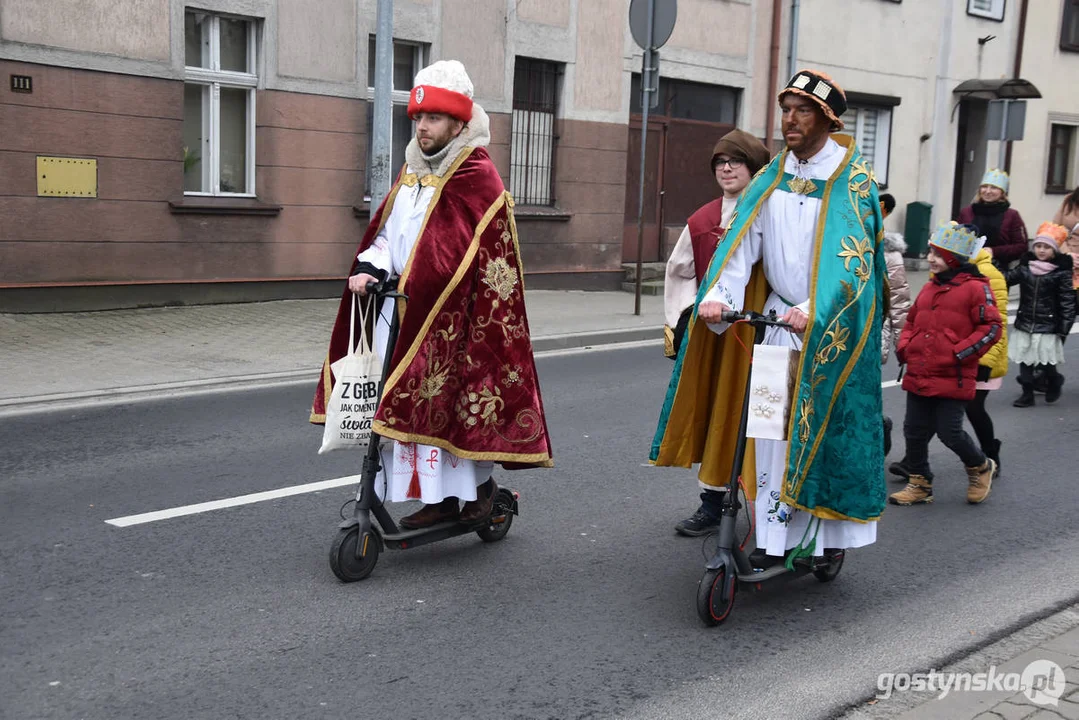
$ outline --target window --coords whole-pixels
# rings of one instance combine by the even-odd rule
[[[1063,17],[1060,44],[1061,49],[1070,51],[1079,52],[1079,0],[1064,0]]]
[[[397,172],[405,163],[405,149],[413,135],[413,125],[408,116],[407,110],[410,94],[415,76],[424,65],[425,57],[425,46],[393,39],[393,62],[391,86],[392,91],[391,128],[391,156],[390,160],[391,184],[396,177]],[[372,132],[375,94],[375,61],[376,55],[375,36],[369,36],[367,104],[367,158],[366,179],[369,187],[374,132]]]
[[[1073,185],[1072,181],[1074,166],[1076,135],[1077,129],[1075,125],[1052,123],[1050,130],[1048,161],[1046,184],[1046,192],[1053,193],[1068,193]]]
[[[967,5],[967,14],[973,16],[980,17],[1002,22],[1004,18],[1006,0],[968,0]]]
[[[185,14],[184,151],[184,192],[188,194],[253,196],[255,192],[255,99],[257,83],[255,22],[245,19],[188,10]]]
[[[737,122],[741,90],[737,88],[665,78],[660,76],[658,90],[658,105],[650,113],[677,118],[734,125]],[[631,114],[641,114],[641,79],[639,73],[634,73],[631,80]]]
[[[562,68],[558,63],[519,57],[515,60],[511,133],[510,191],[518,203],[530,205],[552,205],[554,201],[554,164],[556,139],[555,124],[558,108],[559,79]]]
[[[891,108],[868,106],[848,106],[848,110],[841,118],[844,124],[843,133],[851,135],[855,140],[863,156],[873,168],[879,185],[883,187],[887,186],[890,146]]]

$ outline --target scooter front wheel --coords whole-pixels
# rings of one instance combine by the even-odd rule
[[[363,555],[358,555],[357,548],[359,541],[359,529],[356,525],[341,529],[336,536],[330,550],[330,562],[331,568],[337,578],[344,582],[353,582],[361,580],[369,576],[374,569],[380,552],[380,539],[373,533],[368,534],[364,539],[364,545],[360,549]]]
[[[706,571],[699,584],[697,596],[697,611],[702,621],[709,626],[715,626],[723,622],[729,615],[733,607],[736,582],[731,582],[729,590],[725,591],[726,579],[726,566]]]

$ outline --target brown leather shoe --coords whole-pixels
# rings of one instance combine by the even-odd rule
[[[967,467],[968,480],[967,501],[972,504],[978,504],[984,501],[990,493],[992,482],[996,469],[996,463],[988,457],[983,465],[978,467]]]
[[[460,522],[470,524],[482,520],[491,514],[493,507],[493,500],[498,488],[493,478],[489,478],[486,482],[477,487],[477,500],[466,502],[460,514]]]
[[[426,504],[418,511],[400,519],[399,524],[402,528],[410,530],[425,528],[446,521],[456,519],[459,511],[458,500],[454,497],[449,497],[437,504]]]

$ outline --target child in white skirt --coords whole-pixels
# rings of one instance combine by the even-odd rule
[[[1051,223],[1043,223],[1031,243],[1031,249],[1021,258],[1019,266],[1004,273],[1007,285],[1020,285],[1020,302],[1008,348],[1009,359],[1020,364],[1019,383],[1022,387],[1022,395],[1012,404],[1017,407],[1028,407],[1034,405],[1034,370],[1036,365],[1044,365],[1047,382],[1045,399],[1048,404],[1059,399],[1064,379],[1056,367],[1064,363],[1063,343],[1070,332],[1076,313],[1076,294],[1072,287],[1073,261],[1070,254],[1059,252],[1069,233],[1065,227]]]

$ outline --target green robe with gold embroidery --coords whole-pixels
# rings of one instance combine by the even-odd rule
[[[815,193],[822,201],[816,227],[809,292],[809,323],[805,332],[788,428],[787,460],[781,501],[825,520],[876,521],[885,503],[879,348],[882,321],[886,314],[886,268],[881,246],[882,226],[877,186],[871,170],[849,136],[837,135],[832,138],[847,151],[836,172],[817,189],[791,186],[792,177],[784,175],[786,150],[760,171],[743,195],[699,291],[693,316],[674,368],[650,456],[655,465],[689,466],[701,462],[700,478],[708,484],[722,485],[730,474],[749,364],[748,357],[733,336],[737,333],[746,345],[752,342],[752,329],[739,325],[718,336],[697,319],[697,309],[752,226],[764,202],[782,182],[790,190]],[[769,291],[759,262],[746,289],[744,309],[761,311]],[[741,472],[754,478],[752,442]],[[749,481],[745,490],[753,498],[756,484]]]

